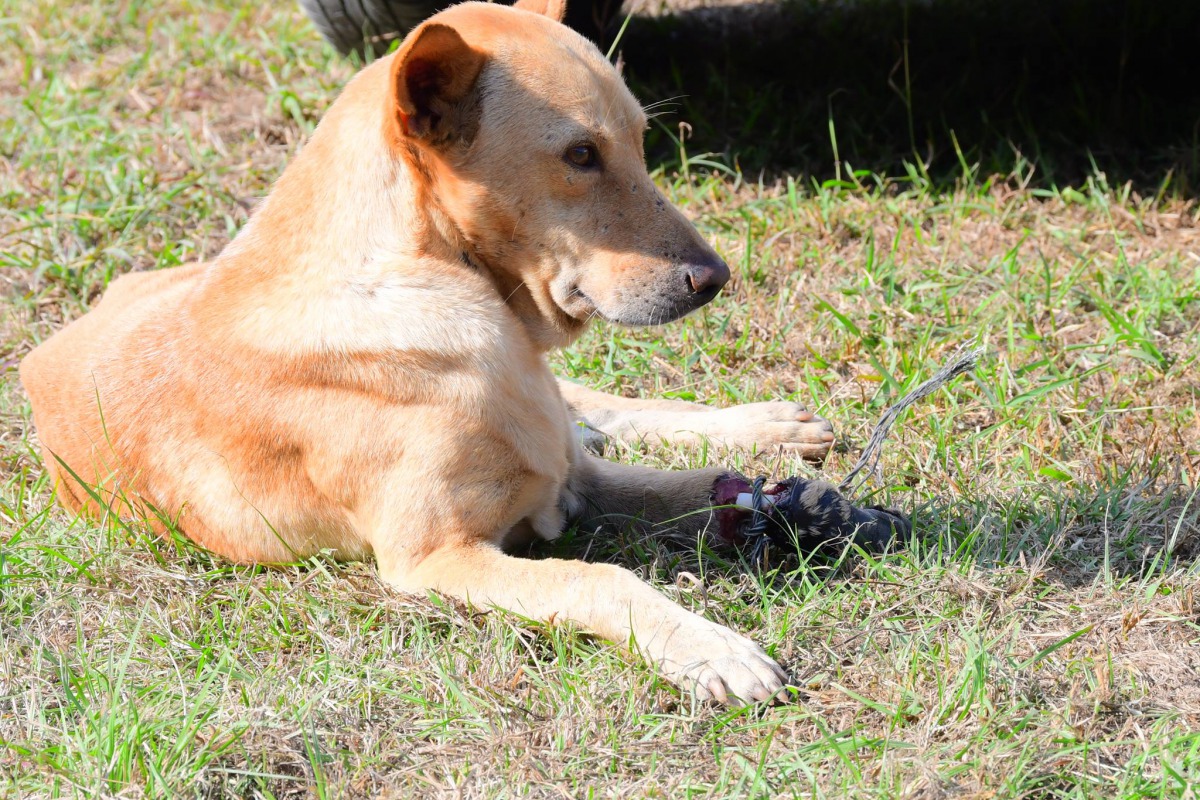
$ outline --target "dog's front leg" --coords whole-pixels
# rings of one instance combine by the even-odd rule
[[[749,485],[738,475],[716,468],[680,471],[668,471],[611,462],[577,450],[563,500],[570,519],[586,527],[627,524],[632,520],[653,526],[662,525],[696,534],[716,525],[718,535],[732,539],[731,532],[721,530],[721,526],[736,525],[741,515],[737,510],[712,513],[720,494],[732,495]],[[639,588],[625,595],[635,603],[627,612],[623,605],[596,608],[602,616],[616,614],[607,624],[630,620],[638,649],[677,682],[698,684],[701,692],[721,697],[721,688],[743,699],[760,699],[762,691],[776,692],[786,678],[781,668],[752,641],[723,626],[707,621],[670,603],[629,574],[620,572]],[[628,616],[635,608],[642,616]]]
[[[720,625],[710,622],[676,605],[625,569],[612,565],[553,559],[531,560],[506,555],[490,542],[441,547],[404,574],[392,579],[401,590],[416,592],[433,589],[482,607],[498,607],[541,621],[570,619],[603,638],[630,644],[675,683],[694,690],[699,699],[714,699],[727,703],[750,703],[776,698],[787,680],[784,671],[753,642]]]
[[[795,403],[783,401],[753,403],[721,408],[674,400],[632,399],[595,391],[581,385],[560,379],[558,383],[560,391],[576,419],[583,423],[584,441],[592,449],[602,448],[604,436],[633,444],[645,441],[695,446],[707,441],[719,446],[766,450],[780,449],[783,453],[813,460],[823,460],[832,446],[834,436],[831,424]]]
[[[680,607],[620,566],[554,559],[534,560],[507,556],[500,547],[512,531],[527,528],[547,536],[556,533],[564,521],[559,509],[578,511],[580,500],[595,495],[599,510],[651,516],[659,520],[708,506],[713,485],[724,475],[719,469],[672,473],[613,464],[588,456],[572,445],[561,465],[563,482],[529,470],[501,441],[473,435],[457,440],[470,449],[463,453],[443,440],[418,450],[433,457],[422,462],[422,492],[411,491],[416,470],[405,465],[377,483],[378,495],[361,506],[377,512],[362,514],[382,578],[403,591],[422,594],[432,589],[481,607],[498,607],[542,621],[570,619],[599,636],[634,647],[673,681],[695,691],[698,697],[745,704],[777,696],[787,679],[781,668],[752,641]]]
[[[576,458],[563,500],[570,520],[589,528],[630,524],[652,527],[667,527],[678,532],[697,534],[707,531],[726,541],[734,541],[737,536],[736,526],[744,520],[744,513],[737,510],[718,511],[712,507],[728,502],[740,491],[749,491],[750,484],[737,474],[725,469],[664,470],[609,461],[582,451]]]

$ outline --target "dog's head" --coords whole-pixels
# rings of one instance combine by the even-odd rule
[[[669,204],[647,175],[642,142],[647,118],[617,72],[593,44],[561,23],[564,0],[521,0],[513,7],[471,2],[451,7],[415,29],[392,57],[389,107],[384,131],[396,155],[412,162],[430,204],[441,211],[472,265],[488,272],[505,298],[539,340],[548,345],[570,342],[593,316],[631,325],[657,324],[676,319],[711,301],[730,277],[727,266],[679,211]]]

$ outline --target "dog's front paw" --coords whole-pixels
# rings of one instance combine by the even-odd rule
[[[814,460],[823,460],[835,440],[832,426],[828,421],[813,414],[797,403],[784,401],[747,404],[714,410],[704,421],[708,428],[706,432],[710,439],[732,446],[770,450],[780,447],[788,454]]]
[[[754,642],[722,626],[704,621],[704,629],[677,632],[668,643],[665,653],[655,659],[659,667],[670,680],[684,688],[693,691],[699,700],[714,700],[731,705],[746,705],[762,702],[780,702],[783,698],[783,690],[789,680],[784,670]]]

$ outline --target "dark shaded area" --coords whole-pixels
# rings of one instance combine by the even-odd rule
[[[533,543],[522,555],[612,562],[634,570],[653,562],[672,575],[681,571],[725,577],[753,574],[778,588],[807,574],[832,580],[849,575],[861,561],[860,550],[873,554],[909,552],[915,558],[933,565],[951,560],[973,560],[983,568],[1034,565],[1033,572],[1064,587],[1083,588],[1106,576],[1145,580],[1193,568],[1200,558],[1200,490],[1186,482],[1176,462],[1153,457],[1141,463],[1111,468],[1081,481],[1051,481],[1015,489],[997,483],[995,491],[964,497],[929,496],[935,484],[927,484],[910,495],[903,491],[904,480],[891,486],[892,521],[902,520],[891,532],[873,526],[849,548],[845,537],[804,537],[811,509],[823,515],[815,496],[789,533],[771,537],[767,547],[757,547],[753,537],[732,542],[711,528],[703,541],[668,526],[657,528],[614,516],[599,532],[569,525],[560,540]],[[872,496],[851,494],[849,500],[865,509]],[[805,482],[817,489],[831,486],[817,480]]]
[[[984,175],[1017,173],[1024,179],[1033,163],[1031,186],[1078,185],[1099,169],[1113,186],[1130,182],[1142,194],[1196,195],[1200,172],[1200,1],[1136,0],[783,0],[685,11],[664,17],[635,16],[620,43],[630,81],[644,103],[675,98],[648,139],[652,162],[679,163],[678,121],[692,125],[688,153],[717,152],[749,173],[801,172],[823,180],[845,174],[846,166],[894,176],[917,164],[937,183],[951,182],[977,164]],[[300,0],[320,31],[344,52],[363,47],[363,37],[382,49],[421,19],[448,4],[445,0]],[[620,0],[571,0],[566,22],[607,47],[621,25]]]
[[[671,138],[681,120],[693,126],[688,153],[718,152],[748,173],[801,172],[822,180],[836,176],[832,125],[844,178],[846,166],[892,175],[905,175],[905,164],[923,164],[937,183],[957,180],[966,165],[980,165],[983,175],[1025,173],[1035,164],[1031,186],[1078,184],[1100,169],[1112,186],[1129,182],[1141,193],[1196,194],[1200,175],[1200,3],[1105,0],[863,0],[858,2],[796,1],[685,11],[671,17],[634,17],[620,44],[628,79],[643,103],[673,98],[646,141],[652,163],[679,162],[679,147]]]

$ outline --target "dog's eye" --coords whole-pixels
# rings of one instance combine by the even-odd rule
[[[579,145],[569,148],[563,156],[570,164],[580,168],[591,168],[598,165],[598,154],[595,146],[589,144],[587,145]]]

